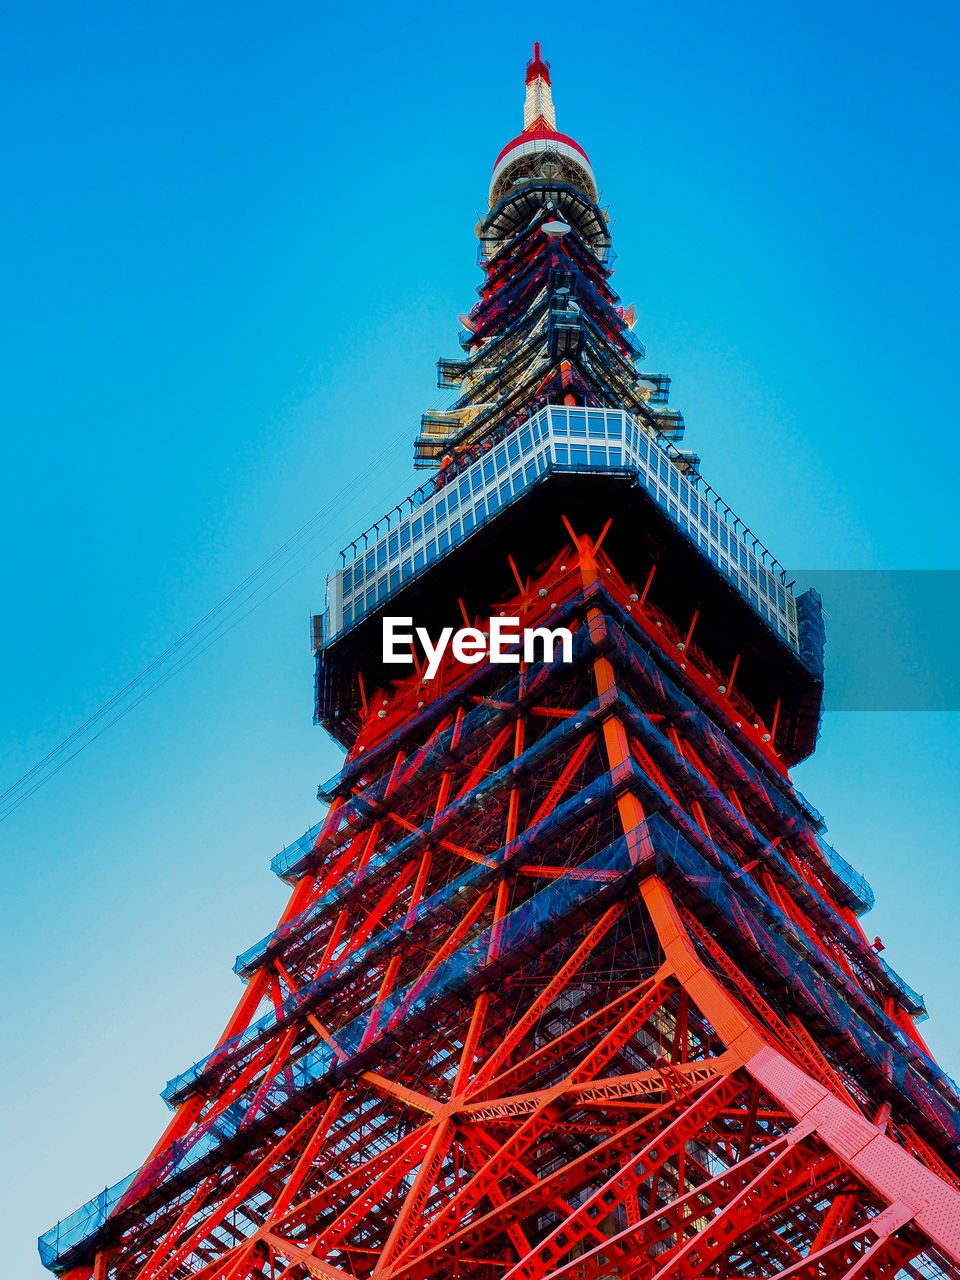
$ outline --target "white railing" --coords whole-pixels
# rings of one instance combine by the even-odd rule
[[[444,554],[549,469],[629,470],[772,628],[796,650],[798,643],[796,604],[782,566],[700,476],[688,473],[677,450],[625,411],[547,406],[441,484],[434,477],[342,552],[342,565],[328,580],[329,638],[346,630],[434,560]]]

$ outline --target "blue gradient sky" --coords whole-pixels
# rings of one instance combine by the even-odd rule
[[[0,314],[3,462],[2,790],[241,579],[434,402],[433,361],[456,352],[456,314],[470,307],[476,282],[474,226],[496,152],[521,126],[523,64],[536,37],[552,63],[559,125],[585,144],[614,217],[618,289],[636,305],[651,368],[668,370],[706,476],[787,565],[800,569],[959,568],[956,485],[956,8],[935,2],[913,11],[883,3],[607,5],[586,23],[583,5],[554,0],[545,17],[496,18],[466,7],[230,3],[36,5],[8,14],[0,71],[6,197],[0,206],[5,305]],[[9,1218],[4,1249],[10,1276],[38,1276],[34,1236],[140,1162],[166,1120],[160,1087],[212,1045],[240,991],[232,958],[270,929],[286,896],[267,860],[318,818],[315,785],[338,767],[339,753],[312,724],[308,611],[323,604],[323,573],[340,542],[415,484],[406,448],[391,467],[354,489],[313,545],[318,560],[1,824],[4,1104],[0,1200]],[[828,818],[830,841],[874,882],[879,904],[866,926],[885,937],[887,959],[929,998],[928,1038],[947,1069],[960,1076],[955,943],[960,715],[830,714],[816,759],[798,770],[797,783]]]

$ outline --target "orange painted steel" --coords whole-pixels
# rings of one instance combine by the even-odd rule
[[[314,862],[298,882],[284,924],[323,900],[331,864],[351,887],[307,946],[294,939],[253,974],[229,1029],[256,1027],[271,982],[298,993],[372,946],[348,989],[288,1020],[241,1062],[229,1042],[196,1093],[188,1093],[125,1205],[145,1208],[122,1219],[92,1263],[103,1276],[148,1280],[323,1276],[350,1280],[490,1276],[524,1280],[600,1277],[887,1276],[935,1260],[948,1273],[960,1262],[960,1195],[946,1159],[915,1131],[916,1116],[894,1099],[882,1126],[872,1122],[880,1107],[852,1060],[798,1035],[775,987],[744,968],[744,939],[720,938],[679,878],[657,858],[656,792],[675,807],[688,802],[690,770],[709,772],[678,711],[672,725],[651,709],[647,723],[675,753],[631,749],[644,703],[622,646],[611,645],[626,587],[594,542],[570,529],[573,538],[528,589],[497,604],[535,620],[545,600],[566,599],[583,650],[574,668],[523,706],[508,693],[538,673],[489,667],[486,696],[475,703],[466,688],[455,717],[457,747],[430,773],[428,757],[370,713],[360,751],[347,758],[345,795],[318,836]],[[256,1135],[199,1178],[163,1186],[163,1155],[240,1102]],[[510,919],[537,899],[537,887],[576,883],[591,890],[531,952],[518,953]],[[358,1013],[365,1027],[356,1053],[290,1112],[291,1082],[323,1033],[336,1043]],[[437,1002],[431,1018],[410,1034],[400,1014],[465,947],[479,956],[477,982]],[[800,906],[808,882],[743,857],[742,876],[832,946],[836,942]],[[387,747],[390,794],[402,796],[343,841],[338,815],[376,786],[360,762],[382,743]],[[592,868],[590,855],[604,841],[629,842],[617,876]],[[363,872],[396,845],[393,828],[410,847],[366,893]],[[702,840],[724,829],[713,793],[700,793]],[[402,681],[371,696],[370,706],[410,702]],[[563,815],[601,786],[606,797],[565,826]],[[760,816],[762,797],[742,791],[740,813]],[[803,850],[802,835],[785,830],[777,848]],[[461,851],[468,843],[478,859],[465,881]],[[621,637],[650,643],[635,618]],[[843,918],[823,889],[821,912]],[[513,868],[551,873],[530,881]],[[663,664],[668,648],[643,650]],[[376,950],[388,935],[399,947]],[[479,810],[470,798],[487,788]]]

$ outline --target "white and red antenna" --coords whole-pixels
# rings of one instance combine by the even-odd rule
[[[533,56],[527,65],[526,76],[526,95],[524,111],[524,132],[531,132],[541,129],[556,130],[555,112],[552,99],[549,63],[542,59],[540,42],[535,42],[533,48]]]
[[[503,148],[494,165],[490,191],[491,207],[500,198],[513,180],[524,173],[533,158],[549,152],[564,162],[567,173],[566,179],[585,192],[590,200],[597,200],[597,187],[588,156],[582,147],[572,138],[557,131],[550,76],[550,65],[542,56],[540,42],[533,45],[533,55],[527,65],[525,82],[524,131]]]

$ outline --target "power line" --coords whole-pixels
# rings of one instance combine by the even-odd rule
[[[364,487],[384,468],[405,441],[409,440],[415,423],[407,427],[366,464],[357,477],[343,486],[258,566],[144,668],[11,785],[0,794],[0,822],[8,817],[84,750],[203,653],[341,540],[339,536],[328,542],[265,594],[263,589],[288,567],[329,523],[333,508],[346,493]],[[367,512],[373,515],[379,504]]]

